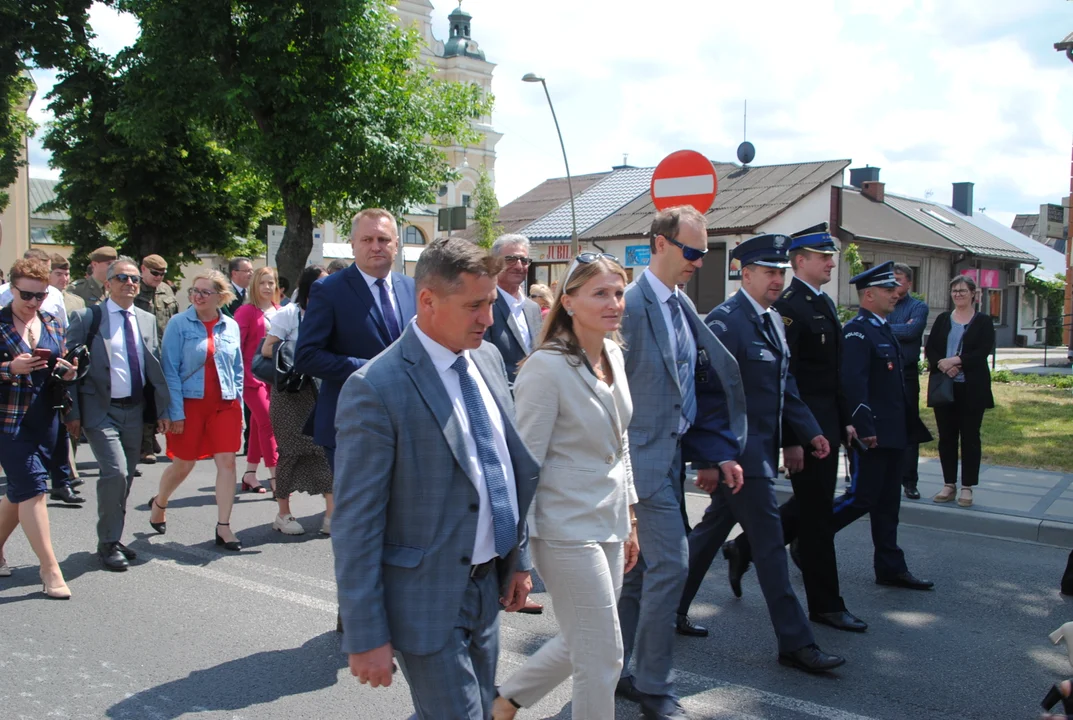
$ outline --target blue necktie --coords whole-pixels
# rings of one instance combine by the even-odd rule
[[[518,542],[517,531],[510,503],[506,479],[494,443],[491,421],[477,385],[468,372],[468,360],[460,355],[451,367],[458,375],[462,394],[487,489],[494,527],[495,550],[499,557],[506,557]]]
[[[125,347],[131,379],[131,398],[136,401],[141,400],[143,393],[143,383],[135,336],[129,320],[133,313],[126,310],[120,310],[123,317]]]
[[[387,289],[384,278],[379,278],[375,282],[379,289],[379,295],[381,307],[388,333],[391,341],[393,342],[400,336],[400,328]]]
[[[695,420],[697,407],[695,393],[695,383],[690,361],[691,356],[690,346],[693,342],[692,334],[687,328],[681,310],[679,300],[676,294],[672,294],[667,303],[670,309],[676,340],[675,354],[678,379],[682,393],[682,415],[691,425]]]

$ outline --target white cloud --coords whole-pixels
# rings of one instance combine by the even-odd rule
[[[558,142],[541,88],[519,81],[530,70],[547,78],[574,174],[607,170],[628,152],[630,164],[652,165],[673,150],[688,146],[721,160],[732,160],[742,136],[742,103],[749,100],[749,139],[757,146],[757,164],[843,158],[879,166],[890,191],[949,201],[951,181],[976,182],[976,204],[998,218],[1030,210],[1067,193],[1073,110],[1073,65],[1051,46],[1073,28],[1073,15],[1066,4],[1040,0],[752,0],[667,0],[661,3],[620,0],[616,2],[464,0],[463,8],[473,16],[472,33],[496,67],[494,127],[504,135],[497,148],[497,191],[503,203],[563,171]],[[138,29],[131,18],[96,5],[92,17],[100,46],[112,52],[133,40]],[[434,30],[443,40],[454,1],[435,0]]]

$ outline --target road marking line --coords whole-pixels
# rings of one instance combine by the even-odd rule
[[[875,719],[793,697],[785,696],[743,685],[734,684],[684,670],[675,669],[677,683],[684,705],[699,711],[727,711],[744,720],[765,720],[761,716],[746,715],[742,709],[752,705],[760,704],[826,720],[871,720]],[[337,613],[337,604],[201,566],[185,563],[178,559],[165,557],[141,550],[139,554],[153,563],[206,579],[212,580],[287,601],[332,615]],[[318,586],[321,581],[297,574],[254,563],[256,571]],[[544,636],[501,624],[501,638],[528,639]],[[521,666],[529,657],[508,649],[501,649],[502,660]],[[181,547],[181,552],[197,557],[218,560],[219,555],[198,549]]]

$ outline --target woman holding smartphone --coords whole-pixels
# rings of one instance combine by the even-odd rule
[[[50,528],[45,496],[48,492],[50,462],[59,432],[60,414],[56,400],[54,373],[60,372],[64,381],[73,381],[77,369],[61,357],[65,351],[65,330],[52,315],[40,311],[41,304],[47,296],[50,266],[39,260],[19,259],[10,270],[12,303],[0,309],[0,462],[7,475],[7,493],[0,501],[0,578],[13,574],[2,549],[19,523],[39,561],[39,572],[45,595],[57,599],[69,599],[71,595],[51,545]]]

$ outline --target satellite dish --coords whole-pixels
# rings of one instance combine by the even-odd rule
[[[747,165],[752,162],[755,157],[755,149],[752,143],[748,141],[745,141],[740,144],[737,150],[737,158],[743,165]]]

